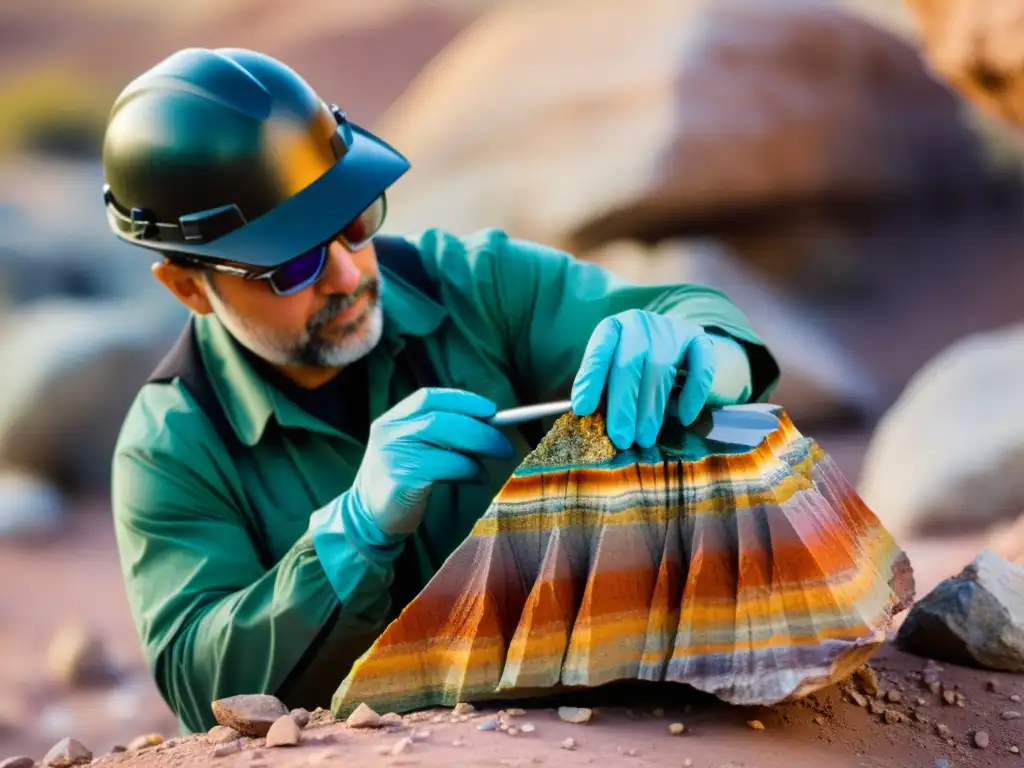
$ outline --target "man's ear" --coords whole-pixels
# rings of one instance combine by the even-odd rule
[[[175,263],[166,258],[152,265],[152,271],[155,277],[183,304],[198,315],[205,315],[211,313],[213,309],[208,296],[208,288],[203,274],[197,269],[184,266]]]

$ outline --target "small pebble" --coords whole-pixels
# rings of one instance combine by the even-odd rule
[[[560,742],[560,748],[567,750],[574,750],[576,746],[574,739],[569,737]]]
[[[757,720],[752,720],[747,723],[750,728],[756,730],[765,730],[765,726],[761,721]]]
[[[533,733],[535,730],[535,726],[531,723],[524,723],[520,729],[523,733]]]
[[[1022,718],[1022,713],[1018,711],[1009,710],[1011,711],[1005,711],[1001,713],[1001,718],[1004,720],[1014,720]]]
[[[411,735],[411,739],[415,741],[422,741],[427,739],[431,736],[431,731],[427,729],[413,731]]]
[[[859,692],[851,689],[848,693],[850,697],[857,706],[862,707],[868,707],[868,701],[866,697]]]
[[[929,718],[924,715],[919,711],[914,713],[914,717],[916,721],[923,724],[927,724],[930,722]]]
[[[68,766],[91,762],[94,754],[80,742],[71,738],[64,738],[56,744],[47,752],[42,761],[43,766]]]
[[[891,709],[886,709],[883,714],[883,719],[886,724],[895,724],[900,722],[902,718],[900,713]]]
[[[476,708],[472,704],[464,702],[459,702],[454,707],[451,713],[457,716],[468,715],[475,712]]]
[[[893,689],[888,691],[886,695],[886,699],[891,703],[896,703],[900,702],[902,698],[902,694],[897,690]]]
[[[922,698],[917,698],[914,703],[918,706],[926,706],[927,704],[926,700]]]
[[[878,691],[878,680],[877,675],[874,670],[867,666],[864,666],[855,671],[854,676],[859,683],[862,691],[869,696],[877,695]]]
[[[300,739],[300,728],[290,714],[286,714],[281,717],[271,725],[266,737],[265,746],[269,748],[280,747],[294,746],[298,744]]]
[[[869,704],[869,710],[871,714],[878,715],[882,715],[885,710],[884,706],[879,700],[872,699]]]
[[[504,711],[507,716],[512,717],[524,716],[526,714],[526,710],[521,708],[510,708]]]
[[[347,726],[351,728],[375,728],[380,726],[380,716],[372,709],[364,703],[361,702],[355,710],[350,714],[346,720]]]
[[[266,736],[272,724],[282,716],[288,715],[289,711],[280,700],[273,696],[265,694],[243,694],[215,700],[211,705],[215,719],[219,724],[231,727],[245,736],[256,737]]]
[[[518,734],[519,730],[516,726],[510,726],[506,728],[506,733],[510,736],[514,736]]]
[[[825,723],[825,718],[820,715],[816,715],[813,719],[816,724],[822,727]]]
[[[681,735],[685,730],[685,726],[681,723],[676,722],[668,725],[668,730],[671,735],[676,736]]]
[[[494,717],[489,717],[479,723],[476,730],[485,731],[493,731],[497,729],[499,725],[498,719]]]
[[[213,744],[224,744],[238,738],[242,738],[242,734],[232,728],[229,728],[225,725],[216,725],[206,732],[206,740]]]
[[[1015,745],[1011,745],[1008,750],[1013,754],[1018,754],[1020,753],[1020,749]]]
[[[955,692],[951,690],[947,690],[942,693],[942,698],[944,702],[948,705],[953,705],[956,703],[956,699]]]
[[[14,756],[0,761],[0,768],[34,768],[35,762],[33,758],[25,756]]]
[[[557,709],[559,718],[565,722],[579,724],[588,722],[592,716],[592,710],[589,708],[581,708],[564,706]]]
[[[127,751],[136,751],[159,745],[164,742],[163,735],[156,733],[152,733],[138,736],[129,743],[127,747]]]
[[[386,726],[400,726],[404,725],[402,716],[394,712],[390,712],[380,716],[380,724]]]
[[[935,723],[935,731],[938,736],[943,737],[947,737],[949,734],[949,729],[947,725],[940,723]]]
[[[1015,703],[1019,703],[1021,700],[1021,696],[1018,694],[1013,694],[1009,696],[1010,701],[1011,701]]]
[[[291,710],[290,715],[295,721],[299,728],[305,728],[309,723],[311,715],[310,715],[309,711],[303,708],[296,708]]]
[[[973,741],[975,746],[980,749],[984,749],[989,746],[990,740],[988,733],[984,731],[976,731],[973,737]]]
[[[935,681],[928,683],[928,687],[931,693],[935,695],[940,695],[941,689],[939,682]]]
[[[218,758],[227,756],[239,751],[241,748],[241,740],[236,740],[228,743],[221,744],[214,748],[212,753],[213,757]]]

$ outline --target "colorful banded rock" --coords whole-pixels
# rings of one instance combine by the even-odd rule
[[[654,449],[626,451],[588,464],[551,465],[567,454],[551,450],[550,440],[576,424],[587,439],[577,441],[580,451],[601,455],[603,432],[595,436],[592,421],[567,414],[512,476],[470,534],[427,585],[354,666],[334,696],[333,715],[344,718],[363,701],[379,711],[405,711],[465,701],[528,697],[629,679],[685,683],[735,704],[771,704],[798,698],[849,676],[877,649],[893,616],[913,602],[913,576],[907,557],[820,447],[798,432],[782,409],[767,404],[721,408],[686,430],[668,423]]]

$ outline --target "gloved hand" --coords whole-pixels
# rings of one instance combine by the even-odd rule
[[[419,390],[400,402],[373,422],[365,454],[352,486],[333,503],[315,512],[311,524],[315,545],[323,561],[331,532],[342,530],[355,542],[379,548],[398,543],[417,528],[425,511],[433,484],[445,481],[470,481],[482,479],[484,470],[478,459],[484,457],[507,459],[513,455],[513,446],[502,432],[480,420],[496,413],[496,404],[485,398],[462,390],[433,388]]]
[[[673,317],[642,310],[629,310],[601,321],[591,335],[573,386],[571,398],[573,410],[579,416],[591,415],[597,408],[603,393],[607,392],[607,427],[609,439],[622,451],[635,443],[644,449],[653,446],[663,423],[669,396],[680,367],[685,368],[686,376],[675,413],[684,426],[692,423],[709,400],[739,402],[750,389],[749,364],[741,347],[729,338],[706,333],[702,326]],[[717,361],[728,360],[730,395],[714,397]]]

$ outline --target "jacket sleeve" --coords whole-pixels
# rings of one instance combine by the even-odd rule
[[[257,538],[233,491],[232,465],[220,451],[214,431],[196,426],[204,419],[189,411],[187,396],[175,387],[162,385],[145,387],[128,415],[114,454],[112,493],[114,523],[129,604],[141,641],[144,657],[165,700],[188,731],[206,730],[214,724],[210,702],[221,697],[244,693],[273,693],[295,706],[281,690],[293,683],[314,646],[373,636],[379,629],[392,571],[363,557],[355,547],[349,548],[348,593],[340,601],[316,556],[310,532],[305,533],[280,560],[267,567],[252,542]],[[327,703],[340,677],[327,686]]]
[[[602,319],[630,309],[641,309],[679,317],[735,341],[745,353],[750,367],[749,402],[764,402],[778,383],[780,369],[773,355],[751,327],[745,315],[722,292],[711,287],[691,284],[643,285],[630,284],[596,264],[580,260],[560,250],[539,244],[511,238],[500,230],[489,229],[461,239],[433,229],[424,234],[420,243],[421,251],[436,254],[436,269],[448,302],[471,308],[474,333],[496,358],[509,360],[510,375],[532,387],[532,395],[539,401],[567,398],[591,333]]]

